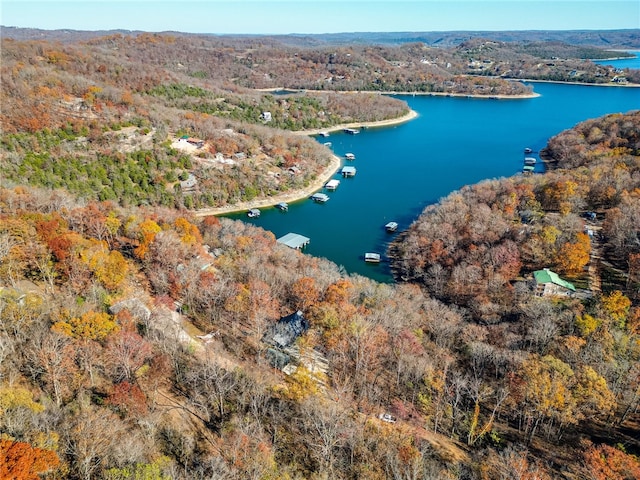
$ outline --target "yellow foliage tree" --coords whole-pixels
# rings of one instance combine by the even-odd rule
[[[593,369],[590,366],[586,365],[580,368],[577,375],[578,381],[573,393],[578,403],[581,414],[593,416],[596,415],[606,415],[614,410],[616,404],[614,396],[608,387],[606,380]]]
[[[81,316],[59,321],[53,325],[52,330],[74,338],[100,341],[104,339],[110,334],[116,332],[119,328],[118,324],[114,321],[112,316],[106,313],[102,312],[89,311]]]
[[[191,245],[202,241],[202,237],[196,225],[194,225],[184,218],[180,217],[181,218],[176,219],[174,225],[183,243]]]
[[[5,385],[0,388],[0,419],[5,415],[7,411],[19,408],[25,408],[35,413],[43,412],[44,406],[34,401],[30,391],[22,387]]]
[[[83,251],[81,257],[94,274],[97,280],[101,282],[107,289],[114,290],[118,288],[127,276],[129,269],[129,264],[120,252],[116,251],[108,251],[104,242],[94,242],[93,246]]]
[[[607,314],[619,327],[623,328],[625,324],[631,305],[630,299],[625,296],[620,291],[616,290],[602,297],[602,307]]]
[[[585,313],[584,315],[577,315],[575,322],[576,326],[580,332],[583,337],[587,337],[591,335],[602,323],[602,321],[590,315]]]

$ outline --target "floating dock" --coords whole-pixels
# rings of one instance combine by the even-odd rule
[[[345,128],[343,131],[348,134],[355,135],[360,133],[360,131],[356,129],[349,128]]]
[[[348,160],[355,160],[355,155],[352,153],[346,153],[345,155],[345,159]]]
[[[283,211],[288,211],[288,204],[285,202],[281,202],[277,204],[276,203],[275,207],[280,210]]]
[[[536,158],[532,157],[525,157],[524,160],[524,164],[527,165],[535,165],[536,163]]]
[[[398,227],[398,224],[399,223],[391,221],[393,222],[388,222],[385,226],[385,230],[388,232],[394,232],[396,231]]]
[[[340,183],[340,181],[336,179],[332,179],[328,181],[324,186],[327,190],[336,190]]]
[[[276,241],[281,244],[285,245],[291,248],[299,250],[307,246],[310,242],[310,238],[294,233],[289,233],[279,238]]]
[[[261,213],[259,209],[255,208],[254,209],[250,209],[247,213],[247,216],[251,218],[255,218],[260,217],[260,215]]]
[[[355,176],[356,172],[356,168],[351,166],[346,166],[342,168],[341,173],[343,177],[351,177]]]
[[[381,255],[378,253],[368,252],[364,254],[364,258],[365,262],[372,263],[379,263],[381,260]]]
[[[319,203],[323,203],[329,200],[330,197],[327,195],[323,193],[314,193],[310,198],[314,201]]]

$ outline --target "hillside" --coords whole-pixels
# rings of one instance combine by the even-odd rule
[[[522,84],[487,74],[499,64],[531,68],[542,62],[512,45],[476,38],[438,51],[422,44],[294,49],[273,39],[200,37],[176,34],[116,34],[68,41],[8,39],[3,28],[2,47],[0,221],[0,478],[35,479],[400,479],[640,479],[640,230],[640,113],[634,112],[589,120],[549,140],[543,156],[550,170],[545,174],[488,181],[462,189],[428,208],[392,248],[398,284],[380,284],[277,243],[273,234],[241,222],[197,214],[197,208],[228,205],[307,187],[331,161],[331,152],[299,130],[398,118],[409,111],[404,103],[375,92],[350,92],[375,85],[379,92],[425,86],[494,95],[528,93]],[[545,73],[562,76],[578,64],[604,82],[610,72],[587,62],[566,59],[543,62]],[[325,89],[281,94],[254,90],[268,84],[297,89],[330,76]],[[555,278],[545,267],[561,275],[556,285],[534,284],[533,278]]]

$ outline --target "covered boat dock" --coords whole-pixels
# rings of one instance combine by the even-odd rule
[[[277,239],[276,241],[289,247],[295,249],[301,249],[310,243],[310,238],[294,233],[289,233]]]
[[[351,177],[355,176],[356,172],[356,168],[351,166],[346,166],[342,168],[341,173],[343,177]]]

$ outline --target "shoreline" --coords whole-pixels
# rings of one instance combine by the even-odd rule
[[[290,132],[296,135],[306,135],[308,136],[317,135],[323,132],[334,132],[350,128],[372,128],[392,126],[398,125],[414,119],[418,117],[418,113],[413,110],[411,110],[402,116],[391,119],[377,121],[363,122],[353,122],[336,125],[330,127],[314,129],[301,130]]]
[[[340,167],[341,163],[341,159],[336,155],[332,155],[331,161],[309,186],[305,188],[282,193],[272,197],[262,198],[219,207],[214,207],[196,210],[192,212],[194,216],[199,217],[220,215],[240,212],[254,208],[260,208],[271,207],[281,202],[291,202],[304,199],[310,196],[316,191],[322,188],[327,181],[331,178]]]
[[[333,91],[334,93],[353,94],[357,93],[385,95],[392,96],[398,95],[405,96],[437,96],[458,97],[480,99],[527,99],[537,97],[541,95],[534,92],[529,94],[509,95],[504,94],[486,95],[462,93],[436,92],[388,91],[372,91],[365,90],[361,91]],[[259,91],[269,92],[288,91],[292,93],[325,93],[331,91],[319,90],[298,90],[283,88],[269,88],[267,89],[255,89]],[[357,123],[357,125],[366,125],[362,123]],[[520,78],[516,81],[523,81]]]
[[[253,208],[260,208],[271,207],[281,202],[292,202],[304,199],[312,195],[316,191],[321,189],[324,185],[338,170],[342,163],[342,159],[336,155],[332,155],[332,160],[323,171],[319,173],[315,180],[306,188],[282,193],[272,197],[262,198],[220,207],[212,207],[193,211],[194,216],[199,217],[218,215],[241,212]],[[384,127],[398,125],[414,119],[418,117],[417,112],[411,110],[406,114],[397,118],[379,121],[365,122],[355,122],[333,126],[325,129],[315,129],[303,130],[291,132],[296,135],[316,135],[322,132],[338,131],[347,128],[364,127],[369,128]]]

